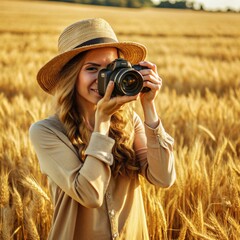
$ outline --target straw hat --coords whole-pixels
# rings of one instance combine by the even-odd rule
[[[69,26],[63,31],[58,40],[58,46],[59,54],[44,65],[39,71],[37,75],[37,80],[42,89],[48,93],[52,94],[60,75],[61,70],[67,62],[80,53],[89,50],[98,48],[109,47],[115,47],[119,49],[120,57],[122,57],[129,61],[130,63],[135,64],[145,59],[146,55],[146,47],[141,44],[133,42],[118,42],[117,38],[113,30],[109,24],[104,20],[100,18],[95,18],[91,19],[87,19],[79,21]]]

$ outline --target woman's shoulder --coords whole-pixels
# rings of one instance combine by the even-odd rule
[[[142,121],[140,117],[137,112],[133,111],[133,121],[135,126],[139,124],[142,124]]]
[[[65,129],[64,126],[57,116],[56,114],[45,119],[40,120],[32,124],[29,129],[29,136],[32,143],[35,147],[36,149],[47,150],[56,149],[56,147],[62,147],[62,142],[66,145],[76,153],[76,150],[70,141],[68,137]]]
[[[62,123],[59,119],[57,115],[52,115],[47,118],[40,120],[36,122],[35,122],[30,126],[29,131],[31,135],[34,134],[34,135],[37,134],[45,132],[50,132],[55,133],[60,132],[66,134],[65,129]]]
[[[138,133],[139,133],[144,131],[144,127],[141,117],[134,111],[133,117],[133,121],[135,134]]]

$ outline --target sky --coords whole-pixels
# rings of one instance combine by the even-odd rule
[[[191,0],[197,3],[202,3],[207,10],[225,10],[226,8],[237,9],[235,10],[240,10],[240,0]],[[152,1],[158,3],[161,1],[159,0],[154,0]]]
[[[229,8],[234,9],[240,9],[240,0],[195,0],[195,2],[198,2],[204,4],[205,8],[210,10],[223,9]]]

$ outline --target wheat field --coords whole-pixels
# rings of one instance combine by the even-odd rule
[[[43,64],[57,53],[57,39],[60,31],[69,24],[82,18],[95,17],[102,17],[111,23],[120,40],[131,40],[140,42],[146,45],[148,49],[147,59],[157,64],[159,74],[163,79],[163,86],[156,102],[159,114],[166,129],[175,139],[175,152],[177,176],[177,182],[169,189],[158,189],[141,180],[150,236],[152,240],[173,239],[240,240],[240,84],[240,15],[232,13],[211,13],[155,9],[121,9],[51,2],[23,1],[4,1],[0,0],[0,121],[0,239],[46,239],[50,227],[53,210],[45,176],[41,174],[36,156],[29,140],[28,130],[31,123],[48,116],[52,111],[51,98],[41,91],[36,82],[35,77],[38,70]],[[135,108],[141,117],[140,105],[136,104]]]

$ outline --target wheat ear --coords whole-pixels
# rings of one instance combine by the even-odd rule
[[[23,219],[23,205],[21,197],[18,191],[15,186],[13,186],[13,190],[12,195],[14,203],[15,210],[18,217],[21,222]]]
[[[27,177],[24,178],[26,179],[21,180],[22,185],[32,190],[36,193],[43,197],[45,200],[50,201],[50,198],[48,196],[38,183],[33,179],[27,176]]]
[[[0,187],[0,208],[4,207],[7,203],[8,205],[10,194],[9,195],[8,181],[8,174],[1,174]]]
[[[218,237],[222,240],[228,240],[228,237],[224,230],[217,220],[215,216],[212,213],[210,216],[210,220],[213,226]]]
[[[24,228],[25,232],[27,235],[27,239],[32,240],[40,240],[39,234],[38,233],[37,228],[28,210],[25,210],[24,213]]]

